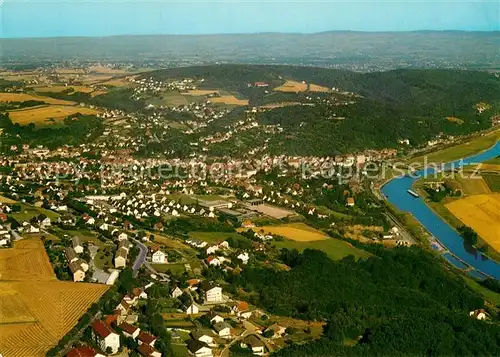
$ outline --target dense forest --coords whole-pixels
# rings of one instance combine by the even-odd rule
[[[469,311],[483,307],[484,301],[467,287],[461,279],[445,269],[435,256],[418,248],[398,248],[393,250],[380,250],[376,256],[356,262],[353,258],[347,257],[340,261],[331,261],[322,251],[306,250],[301,254],[293,250],[282,250],[281,258],[292,270],[280,271],[258,267],[248,268],[231,280],[234,285],[243,289],[251,302],[276,314],[311,320],[322,320],[327,322],[323,337],[318,341],[302,345],[292,345],[276,353],[276,356],[458,356],[478,355],[491,356],[500,355],[500,324],[481,322],[469,317]]]

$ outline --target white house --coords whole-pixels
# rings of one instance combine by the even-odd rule
[[[198,340],[190,339],[187,343],[188,351],[189,349],[190,355],[197,357],[212,357],[213,353],[209,346],[204,342]]]
[[[230,338],[231,336],[231,325],[230,325],[226,322],[217,322],[213,327],[219,336],[219,337],[226,338]]]
[[[167,255],[166,254],[159,250],[152,254],[152,262],[155,263],[163,264],[168,262],[167,261],[166,259]]]
[[[135,340],[139,334],[140,332],[140,328],[133,326],[125,322],[124,322],[117,326],[123,331],[124,336],[129,337],[130,337]]]
[[[120,241],[124,240],[128,238],[128,235],[125,233],[120,233],[117,238]]]
[[[243,264],[247,264],[249,259],[249,256],[247,252],[246,252],[239,254],[237,257],[238,259],[242,261]]]
[[[486,311],[483,309],[477,309],[479,310],[470,311],[469,316],[476,318],[478,320],[486,320],[487,316],[488,318]]]
[[[79,237],[75,236],[72,239],[72,246],[74,250],[77,254],[79,254],[83,253],[84,249],[84,248],[80,241]]]
[[[254,335],[249,335],[244,339],[240,345],[242,346],[240,347],[248,347],[253,353],[253,354],[261,356],[264,354],[265,350],[264,344],[263,343],[259,338]]]
[[[179,287],[175,287],[175,288],[172,292],[171,294],[172,298],[176,298],[180,297],[183,293],[183,292]]]
[[[201,341],[207,343],[208,345],[212,345],[214,342],[214,338],[210,335],[199,330],[197,330],[191,332],[191,337],[195,340]]]
[[[123,248],[118,249],[115,255],[114,262],[115,268],[124,267],[126,266],[126,264],[128,253],[127,249],[122,247]]]
[[[71,272],[73,275],[73,281],[76,282],[80,282],[84,280],[85,278],[85,272],[81,265],[76,262],[78,261],[74,261],[74,262],[69,263],[69,267]]]
[[[192,303],[185,311],[187,315],[196,314],[200,313],[199,312],[199,308],[196,304]]]
[[[110,348],[113,354],[117,352],[120,346],[120,338],[118,334],[108,325],[104,322],[100,320],[96,320],[92,326],[92,333],[93,337],[102,350],[105,351]]]
[[[52,226],[51,225],[51,219],[48,217],[47,217],[41,221],[41,226],[46,227]]]

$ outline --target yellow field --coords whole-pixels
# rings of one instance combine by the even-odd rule
[[[21,125],[26,125],[30,123],[33,123],[37,125],[49,124],[53,121],[49,120],[53,118],[55,122],[59,122],[63,120],[67,117],[78,113],[83,114],[99,114],[98,110],[76,106],[59,106],[54,105],[50,106],[43,106],[29,109],[19,110],[9,112],[9,116],[12,121]]]
[[[50,86],[38,87],[33,88],[38,92],[54,92],[56,93],[65,91],[71,88],[72,92],[78,92],[89,93],[93,92],[93,89],[89,87],[85,86],[71,86],[58,85],[54,86]]]
[[[184,93],[185,92],[181,93],[184,95],[195,96],[203,96],[213,94],[217,94],[219,93],[218,90],[201,90],[197,89],[195,90],[190,90]]]
[[[74,102],[64,100],[56,99],[44,96],[33,95],[21,93],[0,93],[0,102],[21,102],[33,100],[36,101],[42,101],[49,104],[62,105],[74,105]]]
[[[496,164],[479,164],[479,169],[483,171],[500,172],[500,165]]]
[[[259,232],[262,230],[266,233],[279,235],[287,238],[291,240],[305,242],[323,240],[327,239],[328,237],[326,234],[307,225],[302,223],[295,223],[291,224],[287,224],[278,226],[268,226],[256,227],[252,228],[255,232]]]
[[[322,86],[314,84],[309,84],[309,89],[307,89],[311,92],[329,92],[330,90],[329,88]]]
[[[15,243],[13,248],[0,250],[0,352],[5,357],[43,356],[52,347],[74,326],[82,314],[107,290],[108,286],[95,284],[65,282],[57,281],[41,241],[37,239],[26,239]]]
[[[454,215],[465,225],[472,227],[478,233],[481,238],[497,251],[500,252],[500,194],[484,194],[482,195],[474,195],[448,203],[446,206],[450,212]]]
[[[53,270],[41,241],[36,239],[26,239],[14,243],[14,248],[0,250],[0,280],[37,280],[42,281],[57,280]]]
[[[242,105],[240,106],[248,105],[248,100],[244,99],[245,100],[239,99],[231,95],[226,95],[228,96],[214,97],[209,100],[213,103],[220,103],[230,105]]]
[[[459,124],[463,124],[464,122],[465,121],[456,117],[446,117],[446,118],[448,121],[453,122]]]
[[[16,203],[16,201],[3,196],[0,196],[0,203],[12,204]]]
[[[126,70],[122,69],[115,69],[102,66],[92,66],[89,68],[91,72],[94,72],[108,74],[123,74],[130,73]]]
[[[274,88],[275,91],[288,92],[295,92],[293,93],[303,92],[307,91],[308,87],[307,83],[302,83],[297,81],[291,80],[287,80],[284,84],[278,87]]]
[[[473,195],[478,194],[486,194],[491,192],[488,186],[481,176],[476,178],[457,178],[456,180],[461,186],[465,194]]]
[[[106,94],[108,92],[105,90],[98,90],[96,91],[95,91],[91,93],[91,97],[93,98],[100,95]]]

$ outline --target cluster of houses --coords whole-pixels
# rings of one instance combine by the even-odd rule
[[[65,247],[65,254],[69,267],[74,282],[79,282],[84,281],[85,277],[85,273],[89,270],[89,264],[84,260],[79,257],[79,253],[80,254],[84,252],[84,248],[78,236],[74,236],[71,240],[71,247]]]

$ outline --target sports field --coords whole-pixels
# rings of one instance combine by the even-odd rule
[[[48,104],[63,105],[74,105],[74,102],[64,100],[56,99],[44,96],[35,95],[20,93],[0,93],[0,102],[14,102],[37,101],[42,101]]]
[[[500,193],[493,194],[473,195],[446,204],[446,208],[464,224],[473,228],[485,242],[498,252],[500,252]]]
[[[45,252],[43,245],[39,239],[26,239],[14,243],[14,247],[0,250],[0,352],[5,357],[45,356],[46,352],[55,345],[73,327],[84,312],[109,288],[105,285],[57,281],[51,265]]]
[[[21,125],[26,125],[32,123],[38,126],[46,125],[63,121],[67,117],[79,113],[85,115],[94,115],[100,112],[93,109],[76,106],[68,106],[52,105],[50,106],[44,106],[28,109],[12,111],[9,112],[9,116],[13,123],[18,123]]]

